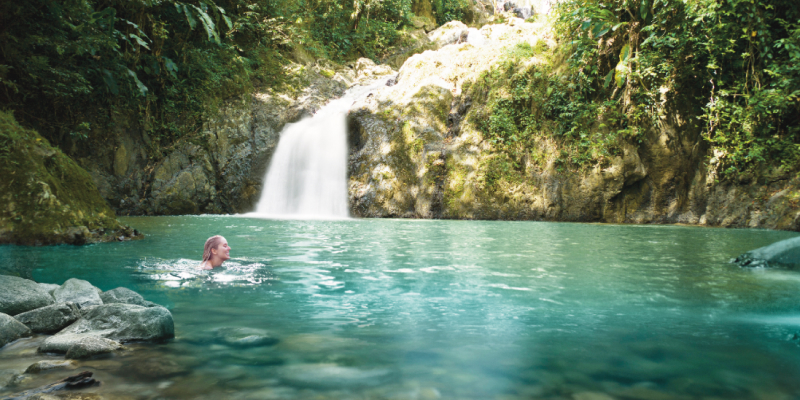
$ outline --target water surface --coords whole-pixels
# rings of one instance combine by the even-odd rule
[[[800,348],[794,334],[800,331],[800,272],[741,269],[728,261],[746,251],[798,234],[758,230],[731,230],[673,226],[633,226],[523,222],[400,220],[279,221],[228,216],[128,217],[123,221],[148,235],[141,241],[74,247],[0,247],[0,259],[7,260],[1,272],[26,275],[40,282],[59,284],[71,277],[86,279],[105,291],[123,285],[172,310],[177,338],[164,344],[134,344],[113,357],[81,362],[81,370],[92,370],[103,385],[88,390],[110,398],[295,399],[601,399],[710,399],[714,398],[779,399],[800,397]],[[62,371],[14,379],[28,365],[45,357],[34,352],[42,336],[17,342],[0,350],[0,395],[28,389],[64,376]],[[233,258],[221,270],[197,271],[204,240],[215,233],[227,237]],[[278,341],[238,345],[226,339],[226,328],[245,328],[269,334]]]

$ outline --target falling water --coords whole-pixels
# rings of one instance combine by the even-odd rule
[[[295,123],[287,124],[280,135],[280,140],[266,174],[263,191],[255,212],[256,215],[277,218],[311,218],[315,219],[344,218],[349,217],[347,187],[347,138],[346,115],[355,100],[385,83],[385,80],[365,86],[357,86],[347,91],[343,97],[330,102],[310,117],[306,117]]]

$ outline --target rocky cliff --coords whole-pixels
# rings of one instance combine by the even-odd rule
[[[754,227],[800,230],[800,178],[781,169],[770,169],[729,180],[717,176],[713,157],[701,136],[690,108],[678,96],[666,101],[657,122],[636,141],[621,141],[615,154],[590,168],[572,168],[562,164],[563,145],[544,137],[519,160],[508,161],[486,134],[487,102],[491,96],[504,96],[514,88],[503,86],[503,76],[491,80],[501,87],[486,88],[486,81],[516,48],[546,48],[556,46],[546,26],[509,17],[504,23],[487,25],[474,33],[477,40],[455,40],[440,48],[412,56],[400,67],[397,82],[356,104],[351,114],[350,197],[352,215],[362,217],[450,218],[465,219],[513,219],[629,223],[680,223],[732,227]],[[520,61],[512,67],[524,74],[550,60],[535,56]],[[448,29],[468,35],[465,26],[453,25]],[[431,32],[430,37],[448,36],[443,32]]]
[[[331,99],[341,96],[347,88],[359,82],[390,70],[363,59],[348,66],[310,62],[306,65],[294,64],[291,72],[295,77],[296,86],[280,90],[265,90],[254,93],[249,97],[229,100],[219,110],[209,110],[209,118],[200,132],[189,135],[170,148],[153,150],[150,141],[135,124],[117,124],[120,128],[110,134],[111,146],[101,146],[92,154],[80,159],[80,163],[90,172],[101,194],[120,215],[166,215],[212,213],[234,213],[250,211],[259,198],[265,172],[278,141],[283,126],[313,113]]]
[[[22,128],[9,112],[0,112],[0,171],[4,178],[0,182],[0,243],[12,243],[33,245],[66,243],[77,244],[126,239],[141,237],[136,231],[117,222],[114,212],[99,194],[89,174],[57,148],[51,145],[35,131]]]

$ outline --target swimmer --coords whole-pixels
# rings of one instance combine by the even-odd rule
[[[206,242],[204,247],[203,262],[198,267],[204,270],[209,270],[221,266],[224,261],[230,259],[230,248],[225,238],[219,235],[217,235],[209,238]]]

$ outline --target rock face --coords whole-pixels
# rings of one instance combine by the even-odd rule
[[[59,288],[53,291],[53,296],[57,302],[62,303],[70,302],[75,304],[80,309],[92,306],[104,304],[99,295],[99,289],[93,286],[87,281],[73,278],[68,280]]]
[[[20,322],[36,333],[54,333],[74,322],[80,317],[80,313],[75,303],[70,302],[68,303],[59,303],[40,308],[16,315],[15,318]]]
[[[103,304],[111,304],[115,303],[130,304],[146,307],[157,306],[154,303],[147,301],[139,294],[129,289],[121,287],[99,294]]]
[[[755,227],[800,230],[800,212],[796,200],[800,195],[800,178],[766,172],[759,178],[743,178],[736,182],[720,182],[708,160],[708,148],[690,111],[677,101],[668,102],[662,123],[645,134],[641,143],[623,143],[618,154],[610,157],[606,165],[592,169],[573,171],[559,167],[554,158],[536,165],[529,157],[519,165],[519,179],[488,182],[498,154],[483,134],[482,119],[486,118],[486,105],[476,100],[484,91],[482,74],[487,74],[521,46],[536,50],[537,46],[552,47],[556,45],[545,25],[511,17],[504,23],[484,26],[479,31],[486,43],[479,47],[453,39],[465,26],[451,23],[430,34],[431,40],[442,44],[441,49],[413,55],[400,68],[396,84],[382,89],[355,104],[350,113],[349,195],[352,215],[364,217],[452,218],[457,219],[514,219],[568,221],[598,221],[618,223],[681,223],[729,227]],[[546,61],[534,55],[520,62],[518,69],[529,68]],[[543,140],[539,145],[545,151],[553,145]]]
[[[120,236],[136,236],[134,231],[118,222],[113,211],[98,193],[90,175],[60,150],[52,146],[36,132],[19,126],[10,112],[0,111],[0,129],[4,142],[5,155],[0,166],[0,175],[13,178],[0,181],[0,243],[13,243],[29,245],[56,244],[64,243],[78,244],[113,240]]]
[[[0,275],[0,313],[14,315],[52,304],[55,302],[54,298],[44,289],[35,282],[26,279],[4,275]]]
[[[21,323],[12,317],[4,313],[0,313],[0,348],[13,341],[23,337],[31,336],[31,330]]]
[[[750,251],[736,258],[734,262],[744,267],[778,267],[782,266],[790,268],[800,268],[800,237],[780,241],[767,246]]]
[[[89,337],[97,337],[115,340],[120,342],[135,341],[148,341],[169,339],[174,337],[174,324],[171,313],[163,307],[145,307],[127,304],[110,304],[93,307],[84,316],[72,325],[46,340],[40,347],[40,351],[64,353],[83,339]]]

